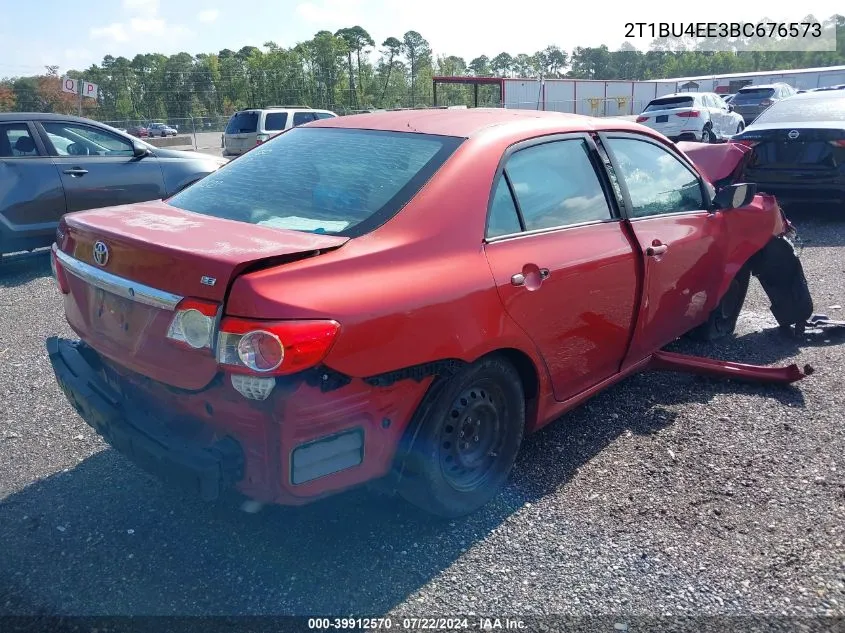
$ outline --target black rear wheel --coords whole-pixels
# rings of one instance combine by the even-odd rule
[[[405,470],[399,491],[407,501],[433,514],[449,518],[465,515],[477,510],[495,496],[505,484],[515,461],[524,434],[525,418],[525,402],[521,380],[515,368],[505,360],[494,355],[482,359],[449,378],[439,389],[432,403],[420,411],[421,418],[413,423],[407,432],[416,433],[405,461]]]

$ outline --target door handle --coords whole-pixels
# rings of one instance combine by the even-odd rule
[[[70,175],[75,177],[84,175],[88,173],[88,170],[76,167],[78,168],[74,168],[68,169],[63,171],[64,174]]]
[[[511,276],[511,281],[512,285],[517,286],[524,286],[526,282],[526,277],[524,273],[517,273]],[[542,268],[538,270],[539,274],[540,280],[542,282],[550,277],[550,272],[548,268]]]
[[[646,249],[646,256],[652,257],[663,254],[668,251],[668,245],[663,244],[658,241],[660,240],[655,240],[652,245]]]

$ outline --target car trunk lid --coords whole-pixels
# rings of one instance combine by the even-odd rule
[[[216,362],[210,351],[182,349],[165,337],[178,302],[187,296],[223,305],[230,282],[245,271],[315,256],[343,245],[349,238],[271,228],[187,212],[160,201],[67,214],[60,225],[59,264],[65,272],[70,292],[64,297],[68,322],[84,341],[112,360],[132,370],[176,387],[198,390],[208,384],[217,372]]]
[[[840,127],[824,127],[816,125],[812,127],[792,126],[788,124],[769,129],[755,130],[749,129],[737,139],[753,148],[753,154],[748,164],[749,171],[784,170],[802,173],[825,175],[838,170],[845,164],[845,131]]]

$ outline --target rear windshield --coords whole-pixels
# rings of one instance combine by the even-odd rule
[[[815,96],[811,98],[793,97],[776,102],[763,113],[755,119],[754,124],[764,124],[815,121],[845,121],[845,94],[830,92],[821,97]]]
[[[736,102],[756,102],[771,97],[774,93],[774,89],[770,88],[753,88],[751,89],[743,89],[739,92],[737,94],[734,100]]]
[[[694,103],[694,99],[691,97],[677,97],[673,98],[656,99],[650,102],[644,111],[655,111],[659,110],[692,107]]]
[[[408,133],[336,128],[293,128],[243,155],[168,200],[171,205],[191,212],[271,227],[355,237],[376,228],[395,214],[409,201],[462,142],[461,138]]]
[[[240,112],[233,115],[230,119],[226,129],[227,134],[249,133],[253,133],[257,131],[258,119],[258,112]]]
[[[284,130],[287,122],[287,112],[273,112],[265,114],[265,123],[264,128],[268,131],[277,131]]]

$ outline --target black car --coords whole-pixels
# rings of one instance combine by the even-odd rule
[[[116,129],[88,119],[64,115],[37,113],[0,113],[0,255],[48,246],[53,242],[58,221],[64,213],[116,205],[160,199],[168,197],[219,168],[226,160],[194,152],[157,148]]]
[[[732,137],[732,141],[741,143],[752,148],[744,169],[744,180],[758,184],[758,190],[776,195],[782,202],[797,202],[812,201],[845,205],[845,91],[819,91],[799,94],[774,104],[741,133]]]

